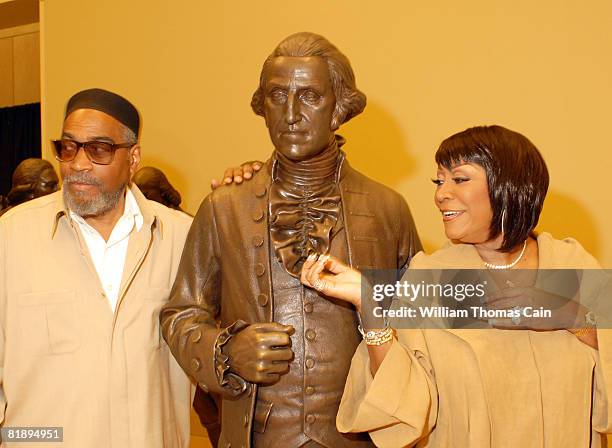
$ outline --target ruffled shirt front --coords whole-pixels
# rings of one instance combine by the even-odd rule
[[[338,182],[340,168],[345,155],[338,149],[345,141],[340,137],[336,137],[332,144],[319,155],[307,161],[297,162],[288,159],[280,153],[275,153],[273,173],[273,181],[270,191],[269,213],[270,219],[270,235],[275,254],[289,274],[295,277],[299,277],[303,263],[310,253],[327,254],[330,248],[330,239],[341,212],[341,196]]]

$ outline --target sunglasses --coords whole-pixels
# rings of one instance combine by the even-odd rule
[[[98,141],[79,142],[69,139],[62,139],[58,140],[52,140],[56,155],[56,159],[61,162],[69,162],[75,159],[81,147],[89,160],[93,163],[101,165],[107,165],[112,163],[116,150],[122,148],[132,148],[136,143],[130,143],[114,144]]]

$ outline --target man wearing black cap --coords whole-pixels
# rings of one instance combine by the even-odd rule
[[[0,220],[0,419],[5,443],[10,440],[6,429],[28,427],[62,428],[61,432],[44,432],[47,441],[63,438],[62,447],[187,447],[189,443],[189,420],[191,384],[174,360],[159,335],[158,310],[167,300],[190,223],[189,216],[146,199],[130,181],[140,162],[139,116],[135,107],[123,97],[101,89],[90,89],[76,94],[68,102],[60,140],[53,141],[63,180],[62,190],[11,209]]]

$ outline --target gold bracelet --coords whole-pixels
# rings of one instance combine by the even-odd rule
[[[595,315],[592,310],[585,314],[584,318],[586,326],[579,329],[573,332],[573,334],[580,337],[585,335],[592,331],[596,330],[597,320]]]
[[[388,342],[392,340],[394,333],[392,328],[388,327],[384,329],[380,330],[371,330],[363,331],[360,326],[359,329],[366,344],[372,346],[379,346]]]
[[[585,335],[591,332],[596,330],[596,327],[584,327],[572,332],[574,335],[580,337]]]

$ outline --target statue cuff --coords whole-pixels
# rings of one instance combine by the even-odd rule
[[[237,397],[247,389],[248,385],[247,381],[235,374],[228,371],[230,367],[229,358],[222,350],[223,346],[227,344],[233,336],[248,326],[247,323],[241,320],[238,320],[221,331],[215,340],[214,353],[215,372],[220,386],[228,393],[232,396]]]

